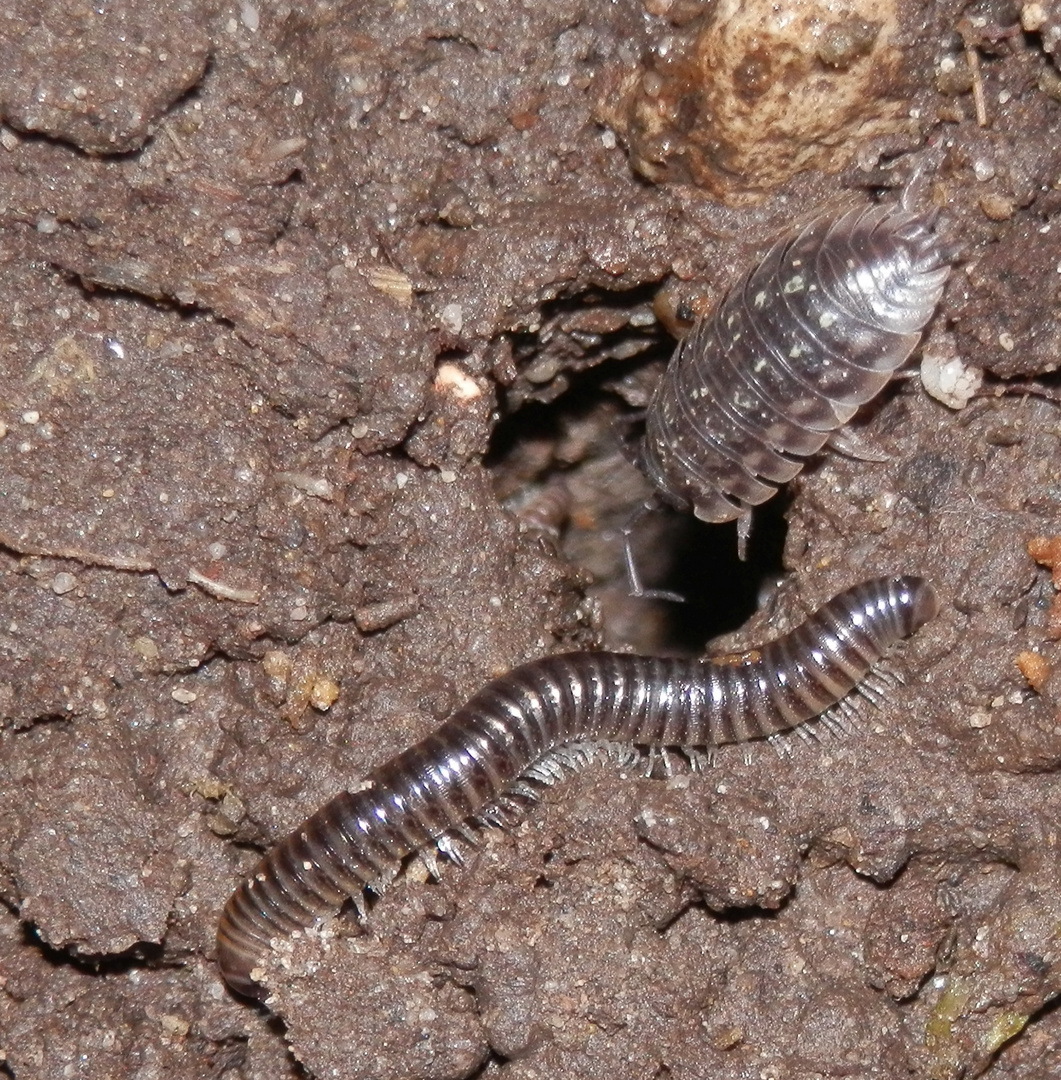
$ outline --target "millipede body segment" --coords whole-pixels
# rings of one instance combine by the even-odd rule
[[[890,648],[937,614],[936,593],[926,580],[909,576],[872,579],[834,598],[795,630],[737,663],[654,658],[602,652],[578,652],[531,662],[490,683],[433,733],[370,773],[364,790],[340,793],[266,854],[250,878],[228,900],[217,932],[217,955],[222,974],[232,989],[254,998],[263,996],[254,971],[271,950],[271,941],[337,913],[345,901],[390,880],[403,856],[438,845],[472,819],[488,817],[518,800],[519,777],[565,743],[595,741],[707,749],[777,735],[840,706]]]
[[[642,467],[666,500],[708,522],[732,521],[775,494],[858,408],[876,396],[916,347],[940,300],[953,254],[934,231],[934,215],[917,213],[900,206],[856,208],[837,218],[821,217],[775,244],[762,261],[731,288],[713,314],[697,322],[675,352],[649,408],[641,454]]]

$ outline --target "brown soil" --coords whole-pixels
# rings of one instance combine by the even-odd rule
[[[808,63],[860,82],[829,149],[791,177],[776,162],[798,136],[740,115],[740,139],[762,138],[762,174],[726,173],[701,105],[720,97],[703,63],[714,10],[693,0],[272,4],[182,0],[161,4],[10,1],[0,14],[0,1072],[13,1078],[121,1077],[736,1078],[1054,1077],[1061,1066],[1061,839],[1061,673],[1053,584],[1026,546],[1061,535],[1061,412],[1054,370],[1061,361],[1061,18],[1052,4],[897,5],[885,25],[850,17]],[[274,979],[275,1017],[229,996],[212,960],[218,910],[264,848],[332,794],[429,730],[489,678],[524,660],[590,642],[683,650],[763,609],[720,649],[761,642],[852,582],[892,571],[925,574],[940,588],[944,609],[899,658],[906,680],[859,735],[810,747],[725,754],[709,773],[648,780],[603,762],[556,786],[520,828],[487,835],[469,863],[433,884],[407,873],[372,910],[367,933],[297,943]],[[662,513],[637,527],[648,577],[686,590],[687,609],[625,597],[615,530],[648,493],[617,432],[644,405],[686,313],[703,310],[792,220],[902,184],[918,161],[962,255],[932,332],[987,377],[982,395],[953,413],[904,380],[866,415],[865,436],[890,455],[881,464],[823,455],[774,510],[763,514],[749,565],[735,564],[732,528],[698,529]],[[745,95],[785,73],[749,55],[731,66]],[[887,48],[876,80],[862,67]]]

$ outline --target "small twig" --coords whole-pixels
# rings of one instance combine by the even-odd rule
[[[961,18],[955,27],[962,40],[966,59],[972,78],[972,91],[978,127],[986,128],[989,122],[978,53],[976,47],[980,35],[967,18]]]

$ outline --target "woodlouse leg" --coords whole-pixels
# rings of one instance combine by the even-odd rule
[[[601,744],[608,757],[616,762],[620,768],[628,768],[640,765],[644,758],[643,751],[637,746],[627,743],[606,742]]]
[[[649,747],[648,753],[646,756],[646,766],[643,774],[645,778],[651,778],[656,772],[656,766],[661,760],[661,752],[662,748],[653,745]]]
[[[636,598],[684,603],[686,598],[680,594],[667,590],[645,589],[638,570],[632,544],[632,537],[637,524],[646,514],[657,509],[654,500],[645,503],[634,512],[622,528],[623,549],[629,595]]]
[[[681,751],[688,761],[691,769],[694,773],[704,773],[715,766],[715,756],[713,752],[706,751],[702,748],[682,746]]]
[[[830,437],[827,444],[830,448],[843,455],[855,460],[882,463],[892,460],[892,456],[873,444],[873,442],[857,432],[849,426],[845,426],[836,430]]]
[[[741,515],[737,518],[737,551],[739,560],[743,562],[747,561],[748,542],[750,537],[752,522],[752,508],[744,504]]]
[[[767,741],[779,758],[786,758],[791,756],[792,752],[787,732],[785,733],[777,733],[767,737]],[[802,728],[796,729],[799,733],[800,737],[805,740],[809,737]]]
[[[458,838],[473,849],[477,848],[480,842],[480,838],[474,827],[470,822],[466,820],[452,829],[451,832],[455,839]]]
[[[939,170],[943,155],[935,151],[926,151],[916,161],[900,192],[899,205],[902,210],[910,214],[918,214],[918,205],[923,205],[928,202],[929,188],[929,176]],[[932,208],[927,212],[933,214],[938,213],[938,208]],[[935,221],[935,215],[928,220],[930,227]]]
[[[464,857],[458,847],[455,839],[448,835],[444,835],[435,842],[439,853],[459,867],[464,865]]]
[[[426,846],[417,853],[417,857],[432,880],[436,881],[440,881],[440,870],[436,859],[434,850]]]
[[[389,886],[397,876],[401,868],[401,862],[385,867],[378,878],[368,883],[367,887],[378,896],[383,896]]]

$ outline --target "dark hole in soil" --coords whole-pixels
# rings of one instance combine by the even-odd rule
[[[695,655],[703,652],[706,644],[719,635],[739,628],[761,605],[761,597],[783,573],[782,556],[787,528],[784,516],[789,500],[783,492],[754,512],[752,529],[745,562],[738,558],[736,523],[717,525],[700,522],[691,515],[669,510],[659,511],[675,515],[676,519],[668,552],[669,566],[665,577],[653,586],[685,597],[685,603],[671,605],[667,639],[663,644],[665,651],[681,655]]]
[[[647,647],[644,635],[608,634],[608,604],[604,605],[608,645],[625,644],[663,654],[692,655],[702,653],[708,640],[742,625],[758,606],[761,593],[781,575],[787,501],[783,493],[755,511],[746,562],[737,557],[736,524],[708,525],[664,505],[634,518],[653,492],[631,462],[642,432],[642,414],[630,407],[615,390],[616,385],[636,377],[647,361],[642,356],[633,361],[609,361],[569,377],[572,385],[552,402],[524,404],[503,417],[496,427],[486,465],[493,472],[498,498],[520,515],[544,493],[560,487],[569,503],[556,542],[563,555],[590,576],[590,592],[608,589],[625,609],[621,622],[654,627]],[[622,560],[622,530],[633,520],[633,555],[646,588],[680,594],[685,603],[629,597]]]

